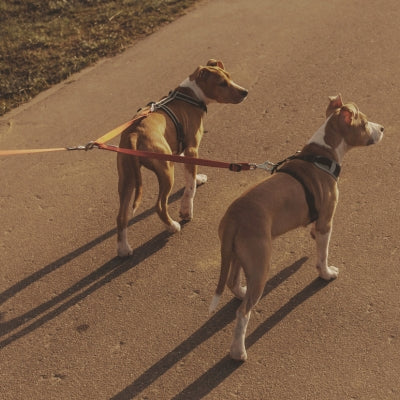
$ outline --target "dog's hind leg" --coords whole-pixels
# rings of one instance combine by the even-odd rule
[[[118,256],[125,257],[132,255],[132,249],[129,244],[127,238],[127,230],[129,215],[129,206],[134,189],[136,189],[134,208],[134,212],[139,204],[142,192],[140,171],[137,160],[132,157],[121,154],[117,155],[118,172],[119,176],[118,189],[120,201],[120,206],[117,218],[117,246]]]
[[[236,256],[234,256],[232,261],[229,275],[227,283],[227,285],[230,289],[232,292],[238,299],[243,300],[244,297],[246,293],[247,288],[246,287],[241,285],[241,265],[239,261]]]
[[[245,244],[239,249],[240,257],[244,262],[243,267],[246,272],[247,282],[247,289],[242,303],[238,309],[236,315],[236,324],[234,330],[233,339],[230,350],[230,356],[234,359],[244,361],[248,358],[245,346],[245,339],[247,327],[253,307],[257,304],[262,295],[267,280],[271,256],[271,241],[265,241],[254,237],[247,239]]]

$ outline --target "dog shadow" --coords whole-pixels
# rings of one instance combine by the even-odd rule
[[[197,400],[201,399],[208,394],[219,385],[243,364],[244,362],[232,360],[227,354],[226,356],[178,394],[171,399],[176,400],[182,400],[186,399]],[[300,305],[330,283],[317,277],[316,279],[293,297],[283,306],[256,328],[246,339],[246,348],[248,349],[273,328]]]
[[[126,259],[114,258],[107,262],[66,290],[47,301],[21,315],[5,322],[0,323],[0,338],[34,320],[33,322],[14,334],[0,341],[0,349],[38,328],[62,313],[97,290],[139,264],[163,248],[172,234],[165,230],[137,248],[132,256]],[[0,305],[28,287],[59,268],[88,251],[100,243],[116,234],[116,228],[107,232],[81,247],[51,263],[15,284],[0,294]],[[146,218],[155,213],[155,206],[130,219],[129,226]],[[170,203],[175,201],[182,197],[184,189],[182,188],[168,198]]]
[[[132,383],[109,400],[126,400],[131,399],[138,395],[197,347],[207,340],[234,320],[236,316],[236,311],[241,302],[236,299],[232,299],[201,326],[198,330],[147,370]],[[200,399],[209,393],[243,364],[233,360],[227,355],[205,373],[179,393],[172,399]],[[245,347],[249,348],[297,307],[327,285],[327,282],[317,278],[292,298],[283,306],[259,326],[247,338]],[[296,272],[307,261],[308,257],[303,257],[277,274],[268,281],[262,297],[265,296]]]

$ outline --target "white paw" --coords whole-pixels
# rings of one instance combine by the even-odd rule
[[[193,199],[189,199],[183,198],[182,201],[180,210],[179,214],[181,219],[185,221],[189,221],[193,219]]]
[[[246,348],[238,347],[237,348],[233,345],[232,344],[230,351],[230,357],[235,360],[242,361],[246,361],[247,359],[247,353],[245,349]]]
[[[123,258],[131,256],[133,253],[133,251],[129,244],[125,242],[118,242],[117,252],[119,257]]]
[[[181,226],[178,222],[174,221],[173,220],[171,225],[167,225],[167,228],[168,232],[172,233],[176,233],[180,231],[181,230]]]
[[[197,174],[196,177],[196,185],[199,186],[207,182],[207,175],[203,174]]]
[[[246,294],[247,290],[247,286],[239,286],[239,287],[234,289],[233,292],[233,293],[239,300],[243,300]]]
[[[323,279],[328,281],[332,279],[336,279],[337,278],[339,273],[339,269],[333,266],[328,266],[325,268],[320,268],[318,265],[317,268],[319,272],[319,276]]]

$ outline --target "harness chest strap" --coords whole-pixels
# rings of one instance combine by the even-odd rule
[[[271,173],[278,172],[286,173],[291,176],[299,182],[302,186],[304,190],[307,204],[309,209],[309,213],[310,223],[316,221],[318,218],[318,212],[315,205],[315,201],[314,197],[312,193],[308,188],[301,177],[295,172],[291,170],[285,168],[284,166],[278,169],[278,167],[286,162],[291,160],[298,159],[311,163],[320,169],[327,173],[336,180],[338,179],[340,173],[341,167],[336,161],[329,159],[325,157],[312,155],[306,156],[302,156],[294,155],[277,164]]]
[[[180,100],[199,108],[201,108],[204,112],[208,112],[205,103],[181,92],[177,91],[171,91],[167,97],[158,102],[153,102],[149,103],[151,113],[159,109],[163,110],[169,117],[172,121],[175,127],[177,134],[178,145],[179,145],[178,153],[182,153],[185,148],[185,141],[184,143],[185,136],[184,132],[183,127],[174,113],[167,105],[170,102],[174,100]]]
[[[317,220],[318,218],[318,212],[316,209],[315,204],[315,200],[313,195],[307,186],[299,175],[298,175],[293,171],[282,168],[282,169],[278,170],[277,172],[285,173],[291,176],[299,182],[302,186],[304,190],[307,204],[308,205],[310,222],[311,223]]]

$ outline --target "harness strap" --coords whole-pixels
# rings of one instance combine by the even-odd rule
[[[184,141],[185,137],[182,124],[179,121],[173,111],[164,104],[160,104],[157,108],[163,110],[169,117],[172,121],[175,126],[176,132],[177,132],[178,150],[178,154],[182,153],[185,148],[185,144]]]
[[[178,91],[174,91],[169,93],[169,95],[178,100],[181,100],[200,108],[205,112],[207,112],[207,107],[205,103],[190,96]]]
[[[302,160],[313,163],[314,165],[325,172],[329,173],[335,180],[337,180],[339,176],[341,170],[341,166],[335,161],[331,159],[322,156],[314,155],[307,155],[303,156],[300,156],[294,157]]]
[[[175,90],[170,92],[167,97],[157,102],[153,102],[149,103],[151,113],[159,109],[163,110],[169,117],[172,121],[175,127],[177,133],[178,147],[178,154],[182,153],[185,148],[185,144],[184,141],[185,137],[182,125],[174,113],[167,105],[170,102],[174,100],[180,100],[197,107],[201,108],[204,112],[208,112],[205,103],[190,96]]]
[[[285,173],[291,176],[299,182],[302,186],[304,190],[307,204],[309,209],[309,213],[310,223],[311,223],[318,219],[318,213],[315,206],[315,200],[313,195],[306,185],[305,184],[301,177],[293,171],[284,169],[284,167],[280,169],[276,172],[280,172]]]

